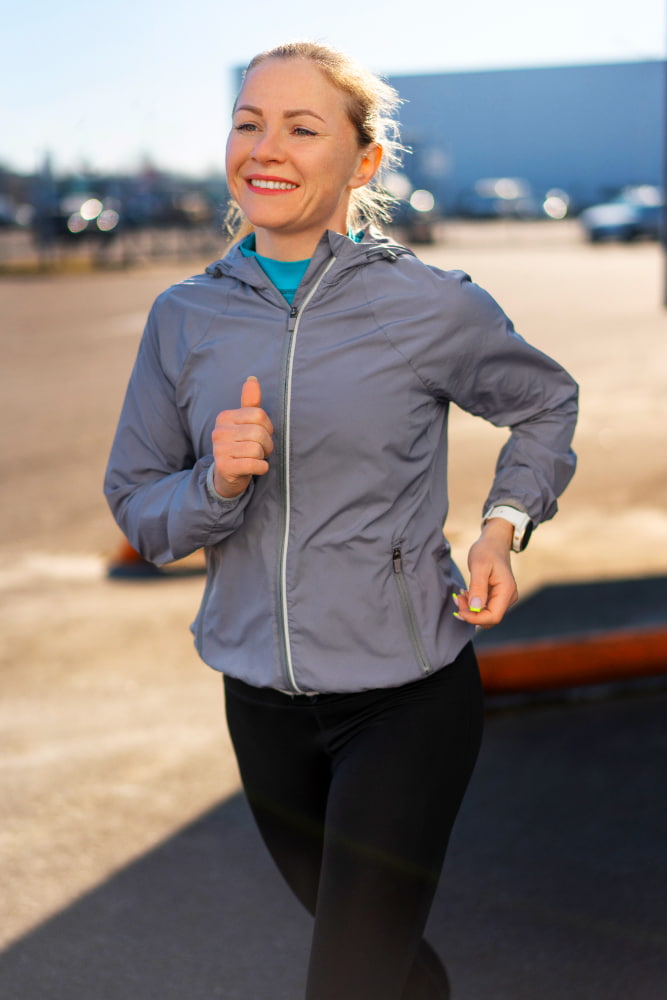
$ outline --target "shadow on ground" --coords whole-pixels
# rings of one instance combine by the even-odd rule
[[[627,1000],[662,1000],[667,980],[666,857],[667,692],[660,691],[566,704],[541,705],[489,712],[482,755],[455,832],[443,881],[430,919],[429,936],[448,962],[455,1000]],[[300,1000],[311,923],[275,875],[242,798],[228,800],[11,946],[0,959],[0,997],[10,1000]]]

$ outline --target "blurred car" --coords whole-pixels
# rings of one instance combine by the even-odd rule
[[[391,210],[392,225],[398,229],[405,240],[412,243],[430,244],[436,241],[436,224],[439,217],[435,197],[430,191],[423,189],[414,189],[412,183],[404,173],[397,171],[390,174],[385,180],[386,191],[396,200]]]
[[[621,241],[628,242],[643,238],[658,239],[660,235],[664,208],[664,195],[659,187],[652,185],[627,186],[614,198],[607,203],[591,206],[580,214],[579,219],[588,240],[592,242],[609,241]]]
[[[37,241],[46,243],[54,240],[68,242],[92,239],[106,242],[117,235],[120,219],[120,206],[116,199],[102,197],[93,192],[77,193],[67,193],[59,198],[36,205],[32,220],[32,225]]]
[[[60,211],[57,217],[58,235],[81,238],[81,237],[108,238],[115,234],[120,220],[118,202],[114,199],[103,198],[94,193],[76,194],[65,195],[60,202]]]
[[[502,177],[498,178],[483,178],[477,181],[471,189],[463,192],[456,208],[456,213],[464,217],[480,219],[513,218],[523,219],[541,217],[541,207],[536,199],[528,182],[521,178]]]
[[[408,242],[422,244],[433,244],[436,239],[436,224],[438,217],[434,196],[431,192],[421,189],[413,190],[409,198],[399,200],[392,213],[392,221],[395,226],[399,227]]]
[[[547,217],[556,220],[561,220],[572,214],[573,208],[573,204],[571,196],[567,192],[560,188],[551,188],[546,193],[542,205],[542,210]]]
[[[0,194],[0,227],[12,227],[16,225],[16,208],[12,200],[8,196]]]

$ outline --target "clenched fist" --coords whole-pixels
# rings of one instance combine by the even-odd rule
[[[217,493],[230,500],[244,492],[253,475],[265,475],[269,469],[268,459],[274,448],[272,436],[274,431],[271,420],[261,406],[262,396],[260,382],[251,375],[242,386],[240,408],[235,410],[225,410],[218,415],[212,437],[214,464],[213,484]]]

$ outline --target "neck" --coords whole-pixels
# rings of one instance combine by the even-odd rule
[[[261,256],[275,260],[285,262],[305,260],[312,257],[323,233],[315,234],[280,234],[258,228],[255,232],[255,250]]]

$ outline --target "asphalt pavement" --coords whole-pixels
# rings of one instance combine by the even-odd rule
[[[663,1000],[667,993],[667,799],[665,795],[667,690],[646,691],[640,686],[606,698],[580,691],[578,699],[503,708],[489,704],[483,750],[453,836],[444,874],[429,923],[428,936],[446,960],[452,983],[452,1000]],[[256,832],[243,797],[236,795],[213,809],[15,943],[0,959],[0,997],[6,1000],[296,1000],[302,997],[311,920],[281,883]]]
[[[0,797],[1,801],[0,1000],[302,1000],[310,922],[275,874],[241,797],[231,749],[222,731],[219,682],[196,660],[187,626],[196,612],[202,580],[182,578],[132,584],[106,581],[103,568],[120,540],[101,493],[101,479],[125,386],[149,304],[171,282],[201,270],[215,254],[201,261],[164,261],[127,270],[18,274],[2,279],[2,350],[6,377],[0,400],[0,594]],[[506,698],[490,703],[482,755],[458,821],[428,934],[449,965],[454,1000],[655,1000],[667,997],[667,841],[665,688],[655,677],[617,687],[585,687],[563,702],[547,692],[525,704]],[[582,386],[582,413],[575,444],[581,465],[554,521],[544,525],[514,566],[528,614],[507,621],[508,630],[530,621],[534,640],[538,606],[548,611],[551,632],[558,603],[571,591],[551,587],[613,581],[625,617],[666,607],[654,584],[667,570],[664,449],[666,352],[663,254],[657,245],[589,247],[568,221],[562,225],[447,225],[442,243],[419,250],[426,263],[465,269],[504,305],[520,333],[569,368]],[[454,409],[451,420],[449,540],[463,567],[504,433]],[[566,616],[571,631],[574,611],[588,630],[593,612],[579,588]],[[638,606],[637,580],[654,579]]]

